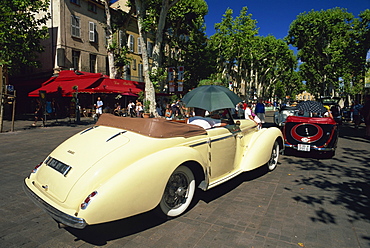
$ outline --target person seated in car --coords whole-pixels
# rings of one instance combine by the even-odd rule
[[[328,117],[333,118],[333,116],[331,110],[329,106],[325,105],[324,107],[325,107],[327,111],[324,113],[323,117]]]
[[[199,108],[194,108],[194,112],[195,114],[194,116],[189,118],[187,122],[189,124],[197,125],[202,127],[205,129],[209,129],[213,127],[225,126],[228,124],[223,122],[222,123],[221,119],[216,119],[208,117],[205,117],[206,110]]]

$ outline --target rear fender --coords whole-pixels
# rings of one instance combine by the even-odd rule
[[[255,133],[251,139],[247,149],[243,155],[243,159],[241,163],[241,167],[243,171],[249,171],[259,167],[267,163],[271,156],[271,152],[275,141],[277,140],[279,143],[279,149],[283,149],[283,136],[280,130],[274,126],[270,128],[266,128],[262,129]]]
[[[187,147],[173,147],[150,155],[141,159],[122,170],[117,173],[108,180],[102,184],[96,190],[98,193],[94,198],[90,205],[84,210],[79,210],[78,217],[85,219],[88,224],[94,224],[116,220],[124,218],[148,211],[156,207],[160,201],[168,180],[173,171],[180,165],[188,161],[194,161],[203,166],[203,173],[206,169],[206,163],[201,155],[197,150]],[[97,213],[105,213],[103,214],[95,214]]]

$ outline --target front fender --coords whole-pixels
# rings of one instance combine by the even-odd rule
[[[173,147],[147,156],[139,160],[117,173],[98,187],[96,190],[98,193],[88,207],[84,210],[80,210],[78,214],[78,218],[83,218],[89,225],[116,220],[124,218],[148,211],[156,207],[160,201],[169,177],[178,166],[188,161],[195,161],[203,166],[203,171],[205,171],[206,162],[201,154],[196,150],[189,147]]]
[[[243,171],[249,171],[259,167],[267,163],[271,157],[271,153],[275,140],[278,140],[280,148],[281,150],[283,147],[283,136],[280,130],[274,126],[270,128],[264,128],[253,134],[247,149],[244,153],[243,159],[241,163],[241,167]]]

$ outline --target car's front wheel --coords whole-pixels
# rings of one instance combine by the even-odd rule
[[[180,215],[186,211],[192,200],[195,192],[195,179],[193,174],[191,170],[187,167],[182,165],[177,168],[172,174],[169,179],[165,188],[164,193],[160,202],[159,208],[164,215],[168,217],[175,217]]]
[[[273,171],[277,166],[279,155],[279,146],[278,141],[275,141],[272,149],[270,158],[266,165],[269,171]]]

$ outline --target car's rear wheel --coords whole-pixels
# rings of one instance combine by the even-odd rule
[[[275,141],[272,149],[270,158],[266,165],[269,171],[273,171],[277,166],[279,155],[279,145],[278,141]]]
[[[169,179],[165,188],[164,193],[160,202],[159,208],[164,215],[168,217],[175,217],[180,215],[186,211],[190,204],[193,198],[195,191],[195,180],[194,175],[191,170],[187,167],[182,165],[177,168],[172,174]]]

